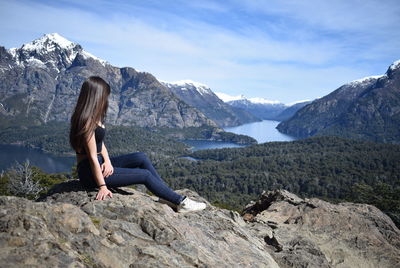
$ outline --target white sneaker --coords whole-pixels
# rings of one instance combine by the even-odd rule
[[[180,213],[202,210],[206,208],[206,204],[202,202],[198,202],[193,200],[186,196],[184,200],[178,205],[177,211]]]

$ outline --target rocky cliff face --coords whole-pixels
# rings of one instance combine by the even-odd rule
[[[0,261],[16,267],[27,265],[34,267],[100,267],[244,267],[250,264],[254,267],[279,267],[269,253],[265,251],[265,243],[252,235],[238,213],[209,206],[205,211],[198,213],[178,214],[167,205],[156,202],[157,198],[129,188],[120,188],[119,193],[115,192],[112,199],[101,201],[93,201],[96,192],[85,192],[79,186],[71,184],[61,186],[42,202],[32,202],[18,197],[0,197],[1,208],[0,212],[1,240]],[[191,191],[178,191],[199,200],[204,200]]]
[[[188,80],[181,80],[183,81],[169,82],[161,82],[167,87],[178,97],[183,101],[203,112],[206,116],[214,121],[221,127],[235,126],[256,121],[261,121],[257,117],[242,109],[231,106],[223,102],[208,86]]]
[[[35,202],[23,198],[0,196],[0,261],[14,267],[196,267],[396,267],[400,261],[400,232],[387,216],[372,206],[353,204],[341,204],[335,205],[316,199],[301,199],[285,191],[266,192],[256,203],[247,206],[241,217],[238,213],[209,205],[205,211],[178,215],[170,206],[157,202],[158,198],[139,191],[123,187],[113,190],[113,198],[102,201],[94,200],[96,192],[82,189],[77,181],[70,181],[56,186],[48,195]],[[181,194],[186,194],[197,200],[208,202],[190,190],[178,190]]]
[[[315,135],[335,135],[353,138],[358,138],[380,142],[385,142],[400,143],[400,61],[391,64],[385,75],[369,77],[351,82],[342,86],[330,94],[320,99],[316,100],[298,111],[292,118],[279,124],[277,128],[281,132],[300,137],[307,137]]]
[[[21,47],[8,50],[0,46],[0,119],[4,122],[14,121],[20,124],[40,124],[51,120],[68,121],[76,102],[82,82],[90,75],[98,75],[104,78],[110,85],[112,89],[109,106],[107,122],[111,124],[122,125],[169,127],[212,126],[216,126],[215,122],[209,119],[202,113],[179,99],[167,88],[163,85],[151,74],[137,71],[129,67],[117,68],[85,51],[79,44],[73,43],[56,34],[48,34]]]

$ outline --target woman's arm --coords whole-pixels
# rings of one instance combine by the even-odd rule
[[[105,184],[104,178],[101,169],[100,164],[97,157],[97,149],[96,145],[95,136],[93,132],[92,134],[88,141],[84,144],[86,151],[87,153],[88,151],[88,156],[93,175],[94,175],[95,179],[96,182],[99,187],[99,190],[96,196],[96,200],[104,200],[108,195],[111,199],[112,198],[112,194],[109,190]],[[103,185],[101,186],[98,185]]]
[[[101,153],[104,159],[104,162],[108,162],[111,163],[107,149],[103,141],[102,143],[102,148]]]
[[[86,150],[87,153],[88,151],[88,156],[92,172],[95,178],[97,185],[101,185],[106,183],[105,182],[97,156],[97,150],[94,132],[89,139],[84,145]],[[101,187],[105,187],[107,186],[103,186]]]
[[[102,148],[101,153],[103,157],[104,161],[102,165],[101,164],[101,169],[103,173],[103,177],[105,178],[111,175],[112,174],[114,169],[113,168],[111,161],[109,157],[108,152],[103,142],[102,144]]]

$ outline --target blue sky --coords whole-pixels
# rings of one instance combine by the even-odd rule
[[[396,0],[346,0],[324,1],[320,0],[294,1],[229,0],[223,1],[143,0],[48,1],[0,1],[0,44],[7,48],[18,47],[46,33],[56,32],[73,42],[81,44],[85,50],[119,67],[128,66],[151,73],[161,80],[171,81],[188,79],[207,84],[214,91],[234,95],[244,94],[248,98],[258,97],[290,103],[298,100],[322,97],[347,82],[367,76],[383,74],[391,63],[400,58],[400,2]]]

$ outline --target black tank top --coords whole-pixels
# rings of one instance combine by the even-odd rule
[[[98,126],[95,130],[95,139],[96,141],[97,153],[100,153],[102,148],[102,142],[105,136],[105,128]],[[77,152],[77,154],[86,154],[85,147],[82,148],[83,152]]]

